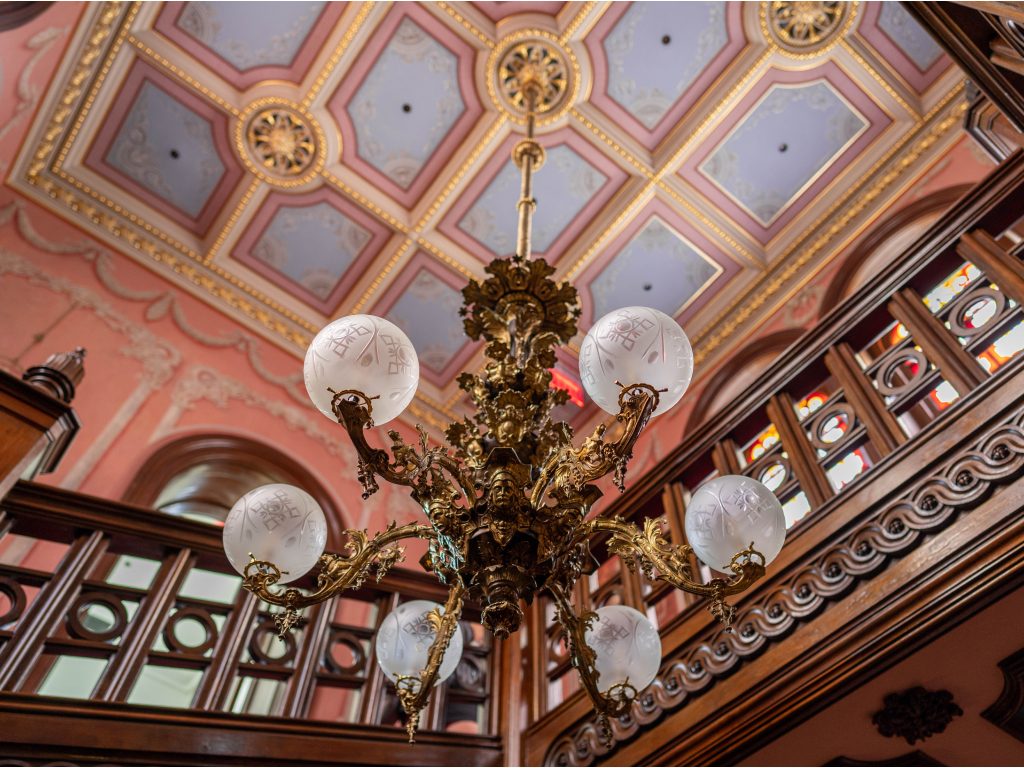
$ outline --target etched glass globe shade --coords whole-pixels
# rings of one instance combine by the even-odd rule
[[[725,475],[705,483],[694,492],[686,509],[684,526],[687,540],[698,558],[713,568],[728,572],[728,567],[734,556],[751,545],[765,557],[766,564],[775,559],[782,547],[786,533],[786,522],[782,506],[774,493],[761,483],[751,478],[737,475]]]
[[[598,608],[596,612],[598,617],[584,635],[586,643],[595,653],[595,665],[599,674],[598,689],[605,694],[613,687],[627,683],[639,692],[646,688],[655,678],[661,663],[661,641],[657,630],[642,612],[627,606],[613,605]]]
[[[385,617],[379,628],[375,641],[377,662],[387,677],[393,682],[397,682],[399,677],[418,677],[427,665],[430,648],[436,637],[436,632],[428,617],[432,610],[437,609],[443,614],[443,606],[427,600],[414,600],[401,604]],[[457,627],[442,658],[436,684],[440,684],[454,672],[462,656],[463,640],[461,629]]]
[[[391,421],[407,407],[415,395],[419,378],[419,363],[413,345],[403,331],[390,321],[373,315],[350,315],[331,322],[316,335],[307,350],[304,363],[304,379],[307,392],[315,406],[330,419],[336,420],[331,407],[333,395],[330,391],[356,390],[374,399],[371,403],[373,420],[377,426]]]
[[[579,370],[583,387],[598,406],[609,413],[618,414],[618,399],[621,389],[617,381],[626,386],[643,383],[667,391],[659,393],[659,404],[653,415],[664,413],[678,403],[690,383],[693,367],[693,354],[688,338],[675,320],[659,310],[643,307],[627,307],[610,312],[593,324],[582,344],[579,357]]]
[[[272,563],[283,572],[278,583],[288,583],[302,576],[316,564],[325,548],[327,536],[327,527],[324,513],[314,498],[303,489],[280,483],[261,486],[250,491],[235,502],[226,519],[223,530],[223,543],[226,555],[232,566],[243,575],[251,553],[256,559]]]

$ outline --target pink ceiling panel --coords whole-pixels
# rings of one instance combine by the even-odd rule
[[[372,308],[373,314],[390,319],[406,332],[420,356],[421,375],[437,387],[444,388],[461,372],[481,343],[472,341],[464,335],[462,318],[457,312],[462,303],[461,292],[468,282],[466,278],[451,271],[424,252],[418,251]],[[426,293],[422,296],[412,297],[413,293]],[[412,303],[409,298],[419,298]]]
[[[519,13],[542,13],[552,15],[557,15],[565,4],[564,2],[524,1],[506,1],[504,2],[474,2],[473,4],[493,21],[498,22],[507,17]]]
[[[189,5],[203,5],[183,2],[168,2],[163,8],[154,25],[155,29],[235,87],[244,89],[264,80],[276,79],[297,83],[301,81],[343,12],[347,3],[339,2],[326,2],[308,27],[301,30],[301,41],[296,41],[297,49],[287,64],[261,65],[255,64],[244,66],[237,62],[233,63],[215,49],[212,42],[204,42],[199,32],[203,25],[193,21],[191,30],[183,20]],[[279,45],[281,35],[277,34],[269,42],[270,46]],[[225,3],[207,3],[211,7],[230,5]]]
[[[338,304],[386,244],[392,233],[382,222],[328,187],[322,187],[314,191],[299,195],[274,192],[266,199],[232,252],[232,257],[326,315],[333,315]],[[327,272],[325,288],[320,291],[300,281],[305,265],[307,272]],[[279,248],[269,249],[264,244],[268,233],[281,243]],[[268,258],[265,251],[280,251],[276,258]],[[334,272],[323,268],[332,263]],[[282,232],[271,232],[273,226]]]
[[[592,60],[594,71],[594,86],[590,101],[642,143],[647,149],[653,150],[724,71],[746,45],[742,22],[742,3],[735,2],[721,3],[724,16],[726,38],[721,48],[711,56],[681,94],[653,126],[645,125],[609,92],[611,70],[605,44],[634,4],[619,2],[611,3],[585,41]],[[674,44],[670,35],[662,34],[660,29],[658,35],[648,40],[637,39],[635,31],[629,37],[632,44],[650,52],[659,52],[660,48]],[[638,4],[648,12],[653,8],[682,10],[688,4],[643,2]],[[642,77],[639,73],[620,72],[615,75],[637,80]],[[657,68],[661,68],[660,64],[652,64]],[[715,5],[710,3],[693,5]]]
[[[811,70],[770,70],[731,112],[736,117],[719,125],[702,145],[700,150],[689,157],[679,170],[679,174],[711,201],[762,243],[767,243],[798,215],[807,203],[814,199],[891,124],[892,120],[870,96],[863,91],[833,62],[829,61]],[[865,129],[822,168],[792,197],[768,224],[762,222],[711,179],[701,167],[730,137],[733,132],[739,130],[768,92],[776,85],[809,85],[818,82],[824,82],[863,117],[867,124]],[[799,152],[801,145],[798,131],[789,146],[792,151]],[[801,124],[798,114],[792,120],[795,129]],[[759,179],[761,185],[771,184],[771,178]]]
[[[883,3],[869,2],[862,5],[862,17],[857,31],[918,93],[924,93],[953,63],[931,39],[928,32],[921,28],[902,8],[884,9]],[[885,26],[904,29],[906,34],[902,46],[886,31]],[[920,53],[915,61],[904,48],[909,41],[918,39]],[[883,10],[902,23],[897,27],[887,23],[882,18]],[[925,68],[921,67],[922,55]]]
[[[395,6],[370,38],[370,44],[363,50],[328,103],[328,108],[339,124],[343,138],[342,162],[370,181],[407,208],[413,207],[447,161],[466,137],[484,111],[477,95],[473,77],[475,51],[436,17],[417,4],[402,3]],[[457,86],[463,105],[461,113],[454,121],[407,184],[401,184],[366,159],[359,145],[356,127],[350,114],[350,106],[396,36],[404,20],[409,20],[432,40],[457,59]],[[404,132],[410,136],[417,136],[416,122],[421,111],[395,108],[393,121],[402,120],[404,112],[412,121]],[[390,99],[409,83],[388,83],[389,92],[381,95]],[[424,77],[430,77],[429,66],[418,68]]]
[[[227,116],[205,100],[141,60],[136,60],[86,154],[85,165],[124,189],[155,210],[167,216],[199,237],[205,236],[213,222],[226,203],[243,174],[230,145]],[[221,164],[219,177],[204,195],[187,202],[161,190],[173,188],[161,178],[159,165],[168,165],[166,154],[174,160],[181,159],[184,170],[191,153],[205,150],[210,154],[203,165]],[[156,97],[178,112],[171,126],[161,120],[147,133],[135,125],[128,126],[129,119],[136,120],[138,99],[144,95],[148,98]],[[138,172],[133,179],[123,164],[119,168],[112,162],[113,152],[125,141],[133,143],[128,159],[138,162]],[[167,128],[173,131],[181,129],[180,141],[171,146],[158,133]],[[186,206],[193,203],[198,207],[189,210]]]
[[[696,260],[698,251],[722,269],[704,288],[696,300],[682,293],[676,297],[676,306],[686,305],[681,311],[675,312],[676,319],[682,324],[708,304],[740,269],[739,265],[727,256],[708,238],[659,198],[654,198],[602,251],[598,257],[573,281],[580,293],[582,311],[578,324],[581,330],[587,330],[598,318],[595,311],[596,302],[592,287],[619,256],[645,230],[652,224],[673,231],[689,242],[681,248],[687,258]],[[650,263],[645,266],[644,271],[630,274],[642,288],[640,293],[630,294],[629,286],[619,286],[616,295],[624,297],[618,306],[641,305],[647,306],[646,292],[654,289],[654,283],[664,284],[672,279],[672,274],[679,266],[668,261],[671,255],[665,248],[665,265]],[[607,312],[618,307],[606,307]]]

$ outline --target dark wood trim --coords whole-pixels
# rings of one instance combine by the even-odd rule
[[[828,761],[824,766],[838,766],[848,768],[871,768],[875,766],[898,766],[902,767],[923,766],[941,766],[945,765],[919,749],[893,757],[881,760],[862,760],[844,756],[838,756]]]
[[[987,14],[954,2],[915,2],[903,2],[904,7],[927,29],[951,58],[990,100],[1004,113],[1015,128],[1024,132],[1024,77],[1009,69],[995,65],[991,59],[993,42],[1000,39]]]
[[[73,759],[79,756],[124,764],[329,765],[502,765],[501,739],[474,735],[420,732],[414,746],[409,745],[404,729],[269,717],[256,718],[219,712],[204,712],[133,706],[114,703],[81,702],[13,694],[0,694],[0,742],[5,756],[39,759]]]
[[[1003,688],[997,700],[982,712],[981,716],[1020,741],[1024,743],[1024,647],[1013,654],[1001,660],[998,665],[1003,677]]]
[[[947,209],[972,189],[973,184],[965,183],[938,190],[910,203],[875,225],[857,244],[843,260],[842,264],[829,284],[821,301],[821,307],[836,307],[848,296],[847,287],[847,280],[888,240],[910,225],[929,214]]]

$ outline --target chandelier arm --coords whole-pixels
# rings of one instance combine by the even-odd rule
[[[613,471],[616,485],[622,492],[625,487],[625,472],[636,442],[658,405],[660,393],[651,386],[641,383],[622,387],[619,396],[619,412],[615,419],[623,424],[622,432],[614,443],[606,443],[603,439],[607,426],[601,423],[578,449],[568,446],[552,454],[545,463],[531,493],[531,505],[538,510],[545,495],[553,485],[553,492],[568,492],[578,494],[587,485]]]
[[[693,578],[690,562],[692,551],[688,544],[676,545],[667,541],[657,520],[646,519],[642,532],[636,525],[617,518],[599,517],[587,522],[589,534],[608,531],[612,534],[608,543],[609,550],[619,555],[633,571],[640,568],[649,579],[664,581],[686,592],[710,598],[709,611],[727,626],[731,625],[736,609],[725,602],[726,597],[743,592],[765,574],[765,558],[753,545],[737,553],[728,566],[734,575],[729,579],[715,578],[705,584]]]
[[[358,478],[363,486],[363,500],[367,498],[379,489],[375,477],[379,476],[392,484],[416,488],[422,485],[435,466],[446,471],[455,482],[467,501],[472,504],[475,497],[472,481],[459,461],[438,448],[426,449],[426,434],[418,427],[421,437],[421,449],[418,453],[415,448],[405,443],[397,432],[393,430],[388,433],[392,440],[391,452],[394,457],[393,462],[385,450],[371,447],[366,438],[366,430],[373,427],[371,398],[360,392],[351,390],[334,394],[332,407],[339,423],[344,427],[358,455]]]
[[[320,556],[316,590],[307,594],[294,587],[276,591],[271,588],[279,581],[283,572],[272,562],[257,560],[251,555],[243,576],[243,587],[260,599],[272,605],[284,607],[286,611],[275,616],[279,636],[283,636],[296,623],[300,609],[324,602],[345,588],[359,588],[371,572],[378,583],[395,564],[404,560],[404,547],[390,546],[401,539],[412,538],[434,539],[436,534],[431,526],[412,523],[400,526],[393,522],[370,540],[365,530],[350,529],[343,532],[346,542],[343,547],[344,555],[326,553]]]
[[[436,683],[444,655],[458,626],[462,614],[465,589],[461,581],[456,580],[451,585],[443,613],[439,612],[436,608],[427,615],[436,633],[434,641],[429,650],[427,665],[418,677],[408,676],[399,676],[396,682],[396,690],[401,705],[407,716],[406,730],[409,736],[409,743],[414,743],[421,710],[425,707]]]
[[[600,691],[598,684],[600,675],[596,667],[596,654],[586,641],[586,632],[599,617],[594,611],[586,611],[579,615],[575,612],[571,600],[560,582],[548,582],[547,588],[554,600],[556,608],[555,619],[564,631],[571,663],[576,669],[584,689],[591,700],[598,717],[602,741],[608,746],[611,741],[611,733],[608,721],[610,717],[620,717],[628,712],[637,691],[627,684],[615,686],[614,697]]]

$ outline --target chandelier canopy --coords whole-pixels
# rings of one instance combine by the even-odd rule
[[[523,606],[544,589],[552,596],[573,664],[607,731],[607,717],[622,715],[658,672],[662,650],[657,630],[641,612],[620,605],[576,613],[569,595],[591,559],[589,540],[600,533],[630,567],[708,599],[711,612],[728,625],[734,612],[725,599],[750,587],[780,550],[785,534],[784,514],[774,494],[752,478],[719,476],[694,492],[684,524],[690,546],[668,544],[657,522],[648,519],[642,529],[621,519],[588,514],[602,492],[592,483],[610,473],[621,491],[634,444],[649,420],[677,404],[691,380],[693,357],[686,334],[672,318],[655,309],[627,306],[595,322],[580,347],[580,379],[589,396],[618,422],[611,431],[602,423],[576,447],[569,424],[551,421],[552,408],[568,401],[568,392],[551,387],[556,348],[575,337],[580,309],[577,292],[569,283],[552,281],[553,266],[531,256],[532,180],[546,155],[534,136],[537,115],[557,108],[565,96],[572,74],[546,40],[517,43],[498,63],[498,81],[509,103],[523,109],[526,131],[511,154],[522,175],[516,253],[485,266],[486,280],[471,280],[463,290],[464,331],[472,340],[483,339],[488,362],[482,374],[462,373],[457,380],[477,411],[446,429],[448,447],[432,445],[422,427],[413,446],[391,429],[389,450],[371,447],[366,430],[396,418],[414,398],[419,377],[417,354],[407,336],[391,322],[368,314],[343,317],[322,328],[307,350],[304,367],[306,388],[316,408],[346,429],[358,453],[357,473],[366,499],[379,488],[378,479],[409,488],[428,523],[391,524],[371,539],[364,531],[348,530],[342,554],[324,554],[327,522],[314,500],[303,490],[279,484],[253,489],[234,505],[224,527],[224,546],[231,564],[244,575],[244,586],[262,600],[284,608],[277,621],[282,635],[298,620],[298,611],[361,584],[370,574],[379,580],[405,554],[399,540],[418,536],[429,544],[422,564],[450,589],[445,606],[419,601],[403,603],[383,621],[376,639],[377,662],[395,685],[412,738],[431,689],[454,671],[463,647],[457,628],[465,598],[481,605],[481,624],[500,638],[518,630],[523,620]],[[724,575],[704,583],[691,572],[690,552]],[[319,561],[315,590],[276,589],[308,572]]]

